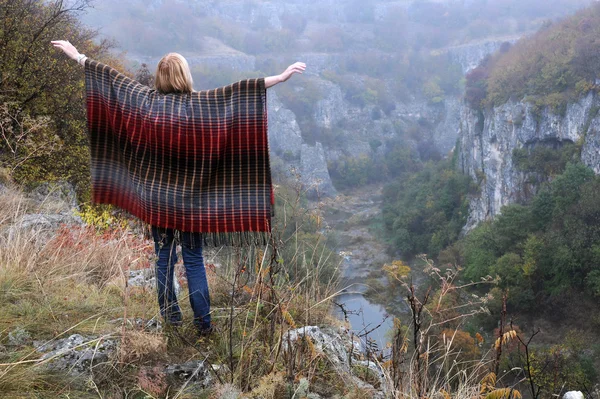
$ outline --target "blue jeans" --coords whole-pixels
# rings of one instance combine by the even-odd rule
[[[194,325],[200,329],[206,329],[211,326],[210,305],[209,291],[202,251],[202,237],[200,233],[179,232],[175,230],[152,226],[152,233],[155,244],[155,250],[157,255],[156,272],[158,299],[161,314],[167,323],[174,324],[181,324],[182,315],[174,289],[174,269],[177,262],[176,247],[178,238],[182,247],[182,254],[188,283],[190,304],[194,314]]]

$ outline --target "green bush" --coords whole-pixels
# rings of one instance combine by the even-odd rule
[[[413,256],[421,253],[427,253],[431,256],[435,256],[443,249],[458,239],[460,232],[466,221],[468,210],[468,195],[472,188],[470,177],[461,174],[452,168],[452,160],[445,160],[436,164],[432,162],[426,163],[421,170],[416,173],[403,173],[394,183],[387,186],[384,191],[383,217],[386,229],[391,242],[407,257]],[[406,166],[406,162],[398,162],[395,166],[396,171],[402,170],[402,165]],[[401,152],[400,158],[404,159],[411,154],[406,152]]]
[[[502,214],[492,222],[482,224],[464,238],[461,246],[467,278],[476,280],[489,274],[501,277],[501,288],[511,288],[510,304],[520,309],[529,309],[537,303],[537,298],[562,296],[570,290],[588,291],[591,295],[600,295],[600,274],[597,269],[600,261],[600,230],[597,226],[600,219],[600,177],[594,175],[592,170],[581,164],[567,164],[565,170],[538,193],[528,205],[513,205],[502,208]]]

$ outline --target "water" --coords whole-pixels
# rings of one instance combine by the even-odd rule
[[[360,337],[363,349],[366,349],[366,337],[362,336],[366,332],[376,329],[369,333],[368,337],[376,343],[378,349],[382,350],[386,348],[391,340],[391,332],[393,328],[393,317],[388,315],[384,308],[380,305],[369,302],[361,293],[345,293],[338,296],[335,301],[336,302],[343,305],[346,311],[351,330],[355,335]],[[341,309],[337,307],[336,315],[344,320],[344,315]]]
[[[386,253],[386,247],[378,238],[374,236],[370,227],[374,218],[380,216],[382,196],[382,185],[359,188],[339,197],[326,201],[324,214],[327,226],[337,232],[339,242],[338,246],[339,254],[343,259],[341,267],[341,286],[349,288],[336,298],[335,302],[342,305],[346,311],[351,330],[360,338],[364,349],[366,349],[366,341],[365,332],[369,332],[368,337],[374,341],[379,350],[385,350],[391,339],[391,332],[393,328],[393,317],[388,315],[383,306],[370,302],[363,294],[367,287],[364,283],[371,276],[372,271],[391,261],[390,257]],[[335,306],[335,311],[338,317],[343,320],[344,315],[340,308]]]

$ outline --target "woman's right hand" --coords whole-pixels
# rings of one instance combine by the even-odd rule
[[[74,60],[78,60],[78,58],[80,55],[76,48],[68,41],[62,40],[57,40],[55,41],[51,41],[52,45],[56,48],[61,50],[70,58]]]

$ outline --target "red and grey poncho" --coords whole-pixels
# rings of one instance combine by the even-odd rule
[[[266,243],[271,227],[271,212],[273,201],[267,131],[266,94],[264,79],[250,79],[217,89],[186,94],[162,94],[138,83],[106,65],[88,59],[85,63],[88,125],[90,139],[93,201],[118,206],[152,225],[185,231],[204,233],[205,243],[212,245],[241,245]]]

